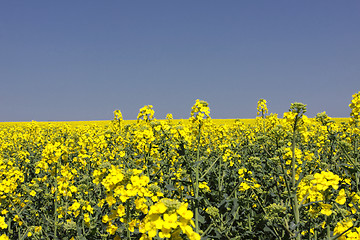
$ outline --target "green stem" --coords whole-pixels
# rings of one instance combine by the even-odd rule
[[[296,143],[295,139],[296,135],[296,120],[295,122],[293,134],[292,145],[292,160],[291,164],[292,170],[292,180],[293,196],[294,200],[293,201],[293,205],[294,213],[296,228],[296,232],[298,232],[298,225],[300,221],[299,212],[299,206],[297,197],[296,182],[296,176],[295,151]],[[301,239],[301,234],[297,234],[296,239],[299,240]]]
[[[265,118],[266,120],[265,114],[263,109],[262,115],[263,127],[263,131],[264,135],[266,131]]]
[[[354,147],[354,158],[357,159],[358,155],[357,156],[358,145],[357,136],[355,136]],[[358,193],[359,191],[359,183],[358,172],[355,173],[356,187]],[[358,164],[358,163],[359,162],[355,163]]]
[[[83,236],[85,236],[85,232],[84,219],[82,221],[82,232]],[[81,208],[81,215],[84,215],[84,212]]]
[[[148,162],[147,154],[145,146],[144,147],[144,161],[146,168],[146,172],[149,179],[150,179],[150,176],[148,163],[147,160]],[[150,144],[149,152],[150,154],[151,149],[151,145]]]
[[[218,177],[218,182],[219,198],[220,198],[222,193],[221,188],[222,190],[221,184],[221,180],[222,176],[221,172],[223,171],[221,171],[222,165],[222,161],[220,158],[219,162]]]
[[[195,230],[199,235],[199,209],[198,205],[199,205],[198,201],[199,193],[199,169],[200,151],[200,145],[201,129],[201,125],[199,125],[198,141],[197,148],[197,159],[195,171],[195,210]]]
[[[220,159],[220,156],[216,158],[211,165],[205,172],[206,173],[202,173],[204,174],[200,177],[203,178],[204,178],[209,171],[210,171],[217,161],[218,160]]]
[[[126,203],[126,216],[127,228],[126,226],[127,232],[127,239],[129,240],[131,239],[130,234],[129,226],[130,218],[130,209],[129,200],[127,200]]]
[[[55,221],[54,224],[54,238],[57,239],[57,225],[58,221],[57,206],[58,191],[57,187],[58,189],[57,182],[57,165],[58,165],[56,162],[55,167],[55,185],[54,183],[55,191],[54,208]]]
[[[252,232],[251,219],[251,214],[249,210],[248,215],[248,223],[249,231]],[[250,209],[249,204],[249,202],[247,204],[247,209]],[[249,201],[249,199],[247,200]]]
[[[206,230],[205,230],[201,236],[202,237],[206,236],[204,235],[206,234],[212,229],[213,225],[213,224],[212,222]]]
[[[330,240],[331,239],[330,228],[330,224],[327,224],[326,228],[327,234],[327,239]],[[326,218],[327,220],[327,217]]]

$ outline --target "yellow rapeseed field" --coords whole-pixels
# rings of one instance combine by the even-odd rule
[[[359,126],[360,92],[355,94],[349,106],[351,110],[349,118],[330,118],[324,112],[311,119],[306,116],[306,105],[293,102],[280,119],[277,114],[268,114],[267,103],[263,98],[258,101],[257,118],[251,119],[211,119],[209,103],[199,100],[195,102],[189,119],[174,120],[170,113],[165,120],[155,120],[153,106],[147,105],[140,109],[137,120],[124,120],[119,110],[114,110],[114,119],[109,121],[42,122],[0,123],[0,239],[197,239],[360,239],[359,214],[360,193],[359,186],[360,154],[360,130]]]

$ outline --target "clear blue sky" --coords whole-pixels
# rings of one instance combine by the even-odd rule
[[[256,107],[258,99],[265,98],[268,102],[269,111],[280,115],[288,110],[292,102],[302,102],[308,105],[307,116],[312,117],[325,110],[330,117],[349,117],[351,96],[360,90],[360,0],[339,1],[323,0],[316,1],[262,0],[253,1],[231,0],[132,1],[66,0],[59,1],[37,0],[0,0],[0,121],[95,120],[112,119],[114,109],[120,109],[125,119],[135,119],[140,108],[146,105],[154,105],[155,118],[162,119],[170,112],[176,118],[188,118],[196,98],[209,102],[212,118],[256,118]]]

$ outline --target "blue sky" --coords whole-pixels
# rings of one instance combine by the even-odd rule
[[[302,102],[308,105],[307,116],[312,117],[325,110],[330,117],[348,117],[350,112],[349,104],[353,94],[360,91],[360,1],[355,0],[339,1],[326,0],[312,1],[265,0],[251,1],[232,0],[132,1],[65,0],[61,1],[35,0],[2,0],[0,6],[0,121],[97,120],[112,119],[114,109],[120,109],[125,119],[135,119],[140,108],[146,105],[154,105],[155,118],[162,119],[170,112],[176,118],[188,118],[196,98],[209,102],[212,118],[255,118],[257,101],[262,97],[268,101],[269,111],[281,115],[289,109],[291,102]]]

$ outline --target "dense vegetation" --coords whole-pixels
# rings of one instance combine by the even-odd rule
[[[239,120],[232,124],[215,124],[210,117],[210,108],[206,102],[197,100],[193,107],[189,121],[173,121],[170,113],[165,120],[159,121],[154,118],[154,110],[150,105],[140,109],[137,122],[130,124],[125,123],[119,110],[114,111],[114,120],[108,125],[91,124],[81,125],[30,123],[1,125],[0,133],[0,239],[201,239],[360,239],[359,214],[360,193],[359,188],[359,133],[360,92],[352,96],[350,122],[336,123],[324,113],[319,113],[313,120],[305,117],[306,105],[299,103],[292,103],[289,110],[279,119],[276,113],[269,115],[265,100],[258,101],[258,116],[253,125],[248,125]]]

